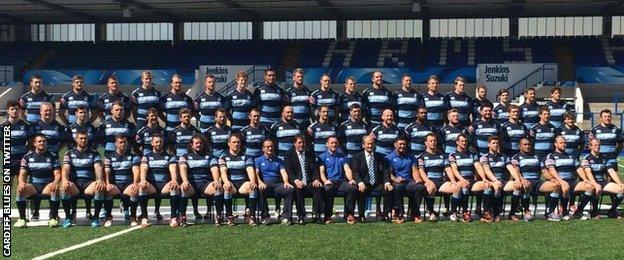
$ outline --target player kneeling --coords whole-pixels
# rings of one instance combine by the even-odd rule
[[[46,195],[50,197],[50,219],[48,223],[50,227],[58,227],[58,211],[59,207],[58,192],[58,183],[61,179],[60,168],[57,155],[47,149],[47,144],[46,137],[41,134],[37,134],[33,139],[34,150],[30,151],[22,158],[20,167],[16,197],[16,202],[18,209],[19,217],[14,226],[18,228],[25,228],[27,224],[26,217],[26,199],[30,199],[34,196]],[[29,180],[25,179],[28,175]]]
[[[149,197],[159,200],[164,196],[169,194],[171,211],[170,227],[178,227],[177,216],[178,218],[179,189],[179,185],[177,181],[177,167],[178,161],[176,156],[170,154],[164,150],[164,137],[158,133],[152,134],[151,143],[152,150],[142,157],[140,169],[139,198],[139,202],[142,212],[140,216],[142,226],[149,226],[147,208]],[[155,212],[159,212],[158,207]]]
[[[75,204],[75,200],[80,196],[90,200],[93,196],[96,206],[95,214],[91,220],[91,226],[95,228],[99,226],[99,215],[104,197],[103,193],[105,186],[103,179],[103,164],[101,159],[99,153],[88,148],[88,134],[85,130],[81,130],[76,133],[75,137],[76,147],[68,151],[63,158],[62,169],[62,179],[59,191],[66,217],[62,228],[70,228],[75,217],[76,216],[71,214],[73,207],[73,212],[76,212]]]

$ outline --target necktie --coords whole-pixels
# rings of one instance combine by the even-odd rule
[[[369,176],[369,183],[373,186],[375,185],[375,181],[376,181],[375,175],[374,160],[372,155],[367,155],[368,172]]]
[[[299,155],[298,155],[301,168],[302,178],[302,182],[306,184],[307,184],[308,180],[308,176],[306,166],[304,154],[302,151]]]

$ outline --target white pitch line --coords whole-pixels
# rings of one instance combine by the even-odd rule
[[[5,94],[9,92],[12,88],[9,88],[6,90],[1,94],[0,93],[0,97],[4,96]]]
[[[618,163],[619,168],[620,167],[623,167],[624,169],[624,165]]]
[[[69,247],[56,251],[46,254],[32,259],[37,260],[47,259],[58,255],[61,254],[88,246],[97,243],[116,237],[133,231],[142,228],[139,224],[138,226],[133,227],[114,233],[95,239],[87,241],[86,242]]]

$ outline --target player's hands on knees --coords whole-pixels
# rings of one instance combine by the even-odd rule
[[[285,183],[283,184],[284,188],[289,189],[290,187],[290,189],[294,188],[293,185],[292,185],[289,183]]]
[[[561,182],[560,185],[561,183],[561,187],[562,191],[564,194],[569,192],[570,187],[568,183],[566,182]]]
[[[315,187],[321,187],[323,186],[321,182],[318,180],[314,180],[312,184],[314,188]]]
[[[384,189],[387,191],[392,191],[393,189],[393,187],[390,182],[386,182],[384,185]]]
[[[183,181],[181,185],[181,189],[185,191],[188,191],[190,188],[190,183],[187,181]]]
[[[95,182],[95,187],[96,191],[97,191],[101,192],[105,190],[105,186],[106,186],[104,182],[100,180],[99,180]]]
[[[523,188],[523,186],[522,182],[518,181],[514,182],[514,186],[513,184],[515,190],[519,190]]]
[[[302,181],[297,179],[297,180],[294,181],[295,186],[300,189],[304,187],[305,185]]]
[[[137,184],[134,184],[130,185],[130,192],[132,193],[136,193],[138,191],[139,187]]]
[[[140,181],[138,185],[141,190],[144,190],[147,186],[148,182],[144,180],[142,181]]]
[[[173,180],[169,182],[169,186],[171,190],[177,190],[179,188],[179,184],[175,181]]]
[[[69,182],[66,180],[62,180],[64,181],[61,181],[60,191],[64,192],[67,191],[67,190],[69,186]]]
[[[264,190],[268,187],[267,186],[264,182],[260,181],[258,185],[258,187],[260,190]]]
[[[17,191],[20,192],[22,192],[26,187],[26,183],[19,183],[17,187]]]
[[[223,186],[225,191],[232,191],[233,187],[231,182],[227,181],[229,182],[225,182]]]
[[[463,188],[467,188],[469,186],[469,182],[467,180],[463,179],[461,180],[459,180],[458,184]]]
[[[526,189],[530,187],[530,182],[528,180],[524,179],[521,180],[522,187]]]

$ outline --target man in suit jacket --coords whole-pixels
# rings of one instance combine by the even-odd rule
[[[284,163],[286,171],[295,188],[295,197],[298,219],[297,223],[304,224],[304,220],[306,215],[305,204],[305,196],[313,195],[313,212],[314,218],[317,223],[323,223],[320,217],[322,202],[322,193],[321,189],[323,185],[320,180],[315,154],[306,148],[306,141],[304,135],[297,135],[294,139],[294,147],[285,154]]]
[[[391,199],[393,186],[391,184],[389,168],[383,155],[375,152],[375,139],[370,136],[365,136],[363,140],[363,146],[364,150],[354,155],[350,163],[353,175],[352,178],[357,184],[358,190],[358,214],[360,222],[365,222],[365,205],[366,197],[370,194],[377,196],[384,196],[383,212],[382,216],[387,216],[393,199]]]

